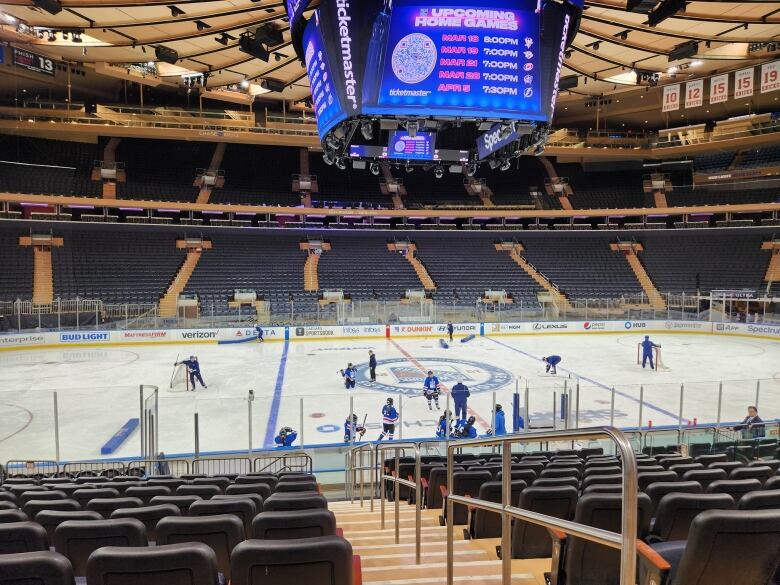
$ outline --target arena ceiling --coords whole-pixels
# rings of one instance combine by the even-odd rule
[[[7,28],[21,24],[34,28],[28,48],[61,60],[90,64],[108,63],[121,64],[156,62],[155,47],[167,47],[177,52],[180,60],[174,65],[159,63],[159,74],[180,85],[184,73],[208,73],[207,87],[242,86],[244,90],[263,94],[263,98],[297,102],[310,96],[305,72],[290,43],[290,34],[283,1],[267,0],[61,0],[62,11],[54,16],[37,6],[42,0],[8,0],[0,4],[0,24]],[[636,70],[661,74],[659,84],[683,81],[760,63],[776,55],[767,45],[780,37],[780,3],[757,0],[742,2],[663,0],[654,7],[677,4],[683,8],[651,27],[646,10],[653,8],[653,0],[587,0],[578,35],[566,57],[563,75],[578,75],[578,87],[562,94],[561,101],[574,101],[636,90]],[[267,23],[282,30],[282,43],[273,47],[267,63],[241,52],[238,46],[239,34]],[[681,43],[698,42],[695,53],[687,58],[670,60],[670,55]],[[265,79],[282,81],[284,91],[266,91],[259,82]],[[80,42],[75,42],[72,31],[79,31]]]

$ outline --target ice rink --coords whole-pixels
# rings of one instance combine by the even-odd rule
[[[403,417],[395,438],[432,437],[440,412],[430,411],[420,392],[425,371],[432,368],[447,389],[461,378],[473,393],[468,404],[482,434],[490,424],[493,393],[505,409],[510,430],[512,393],[528,388],[531,426],[551,426],[553,406],[564,387],[579,386],[579,426],[609,424],[613,386],[615,390],[615,426],[630,427],[638,425],[640,386],[644,388],[643,424],[677,425],[682,383],[684,424],[716,421],[719,383],[723,382],[722,421],[741,420],[759,389],[759,411],[764,419],[780,418],[780,342],[727,336],[680,334],[654,335],[652,340],[662,345],[662,360],[667,369],[652,371],[636,365],[638,333],[618,334],[477,337],[465,345],[457,340],[446,350],[434,339],[377,339],[200,345],[50,349],[0,352],[0,460],[54,458],[54,391],[57,395],[61,460],[98,459],[101,446],[130,419],[139,416],[139,385],[159,386],[160,448],[169,455],[194,452],[194,412],[199,415],[201,453],[248,449],[249,443],[248,390],[253,389],[256,397],[252,405],[252,448],[271,447],[278,427],[287,425],[301,431],[306,445],[342,442],[343,426],[353,396],[355,414],[368,421],[366,439],[377,439],[385,399],[392,396]],[[208,388],[191,393],[171,393],[169,386],[174,360],[196,353]],[[345,391],[339,372],[349,361],[359,365],[358,386],[354,391]],[[138,431],[112,456],[123,457],[140,455],[140,440]],[[540,357],[554,353],[564,357],[556,376],[546,375]],[[368,382],[368,349],[374,349],[379,362],[377,383]],[[447,400],[444,395],[439,399],[443,411]]]

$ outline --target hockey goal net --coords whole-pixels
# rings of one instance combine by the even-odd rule
[[[174,368],[171,379],[169,391],[174,392],[185,392],[190,390],[189,383],[189,378],[186,365],[184,364],[177,364]]]
[[[653,357],[653,363],[655,371],[664,370],[670,369],[664,365],[662,357],[662,349],[659,347],[655,347],[652,349]],[[638,342],[637,347],[637,364],[642,366],[643,356],[643,351],[642,344]],[[649,363],[647,365],[649,368]]]

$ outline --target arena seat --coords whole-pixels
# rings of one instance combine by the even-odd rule
[[[295,492],[318,492],[318,486],[316,482],[288,481],[281,480],[276,486],[274,493]],[[402,492],[401,499],[406,499]]]
[[[294,539],[336,535],[336,519],[333,513],[327,510],[319,509],[304,510],[281,512],[263,512],[255,516],[251,524],[251,535],[252,539],[269,540]]]
[[[110,546],[101,548],[90,555],[87,564],[87,585],[116,585],[140,583],[147,585],[215,585],[218,581],[216,555],[210,547],[199,542],[189,542],[184,544],[173,544],[150,547],[130,548]]]
[[[34,519],[36,523],[41,525],[46,531],[50,542],[53,542],[54,533],[56,529],[61,523],[72,520],[99,520],[103,518],[98,512],[84,510],[78,511],[64,511],[44,510],[37,513]]]
[[[233,551],[231,562],[232,585],[275,585],[286,582],[294,581],[311,585],[353,585],[353,570],[354,564],[352,547],[349,542],[338,536],[324,536],[324,537],[289,540],[249,540],[239,544]]]
[[[182,516],[187,516],[189,513],[189,509],[192,503],[202,500],[199,496],[184,496],[174,495],[172,496],[154,496],[150,501],[150,505],[156,505],[169,504],[178,507]]]
[[[622,474],[616,474],[590,476],[583,479],[581,486],[584,490],[585,489],[593,485],[622,485],[623,478]]]
[[[224,493],[224,491],[231,483],[230,479],[223,477],[208,477],[206,478],[194,478],[191,483],[194,485],[203,485],[216,486],[220,489],[220,493]]]
[[[16,503],[9,501],[0,501],[0,511],[5,510],[15,510],[19,509]]]
[[[34,518],[37,513],[43,510],[76,511],[81,510],[81,507],[77,501],[65,499],[66,500],[30,500],[20,508],[31,518]]]
[[[479,492],[481,485],[492,480],[492,475],[486,471],[459,471],[453,473],[453,477],[451,489],[441,486],[440,490],[443,496],[442,509],[442,514],[440,517],[440,523],[443,527],[448,521],[456,525],[463,525],[468,523],[468,510],[466,506],[457,504],[453,506],[453,519],[447,518],[447,497],[450,493],[461,496],[469,495],[475,497]]]
[[[780,489],[767,490],[763,490],[747,493],[740,499],[738,509],[742,510],[780,509]]]
[[[270,483],[242,483],[240,484],[234,484],[227,487],[224,494],[229,495],[256,494],[264,500],[271,496],[273,489]]]
[[[235,487],[239,485],[253,485],[264,484],[268,486],[272,493],[279,480],[274,476],[264,475],[246,475],[244,476],[238,476],[235,481],[232,487]]]
[[[138,498],[124,498],[118,497],[116,498],[97,498],[89,500],[86,507],[87,510],[97,511],[103,518],[108,519],[114,510],[126,508],[140,508],[144,503]]]
[[[638,478],[638,486],[640,491],[644,491],[650,484],[660,482],[676,482],[679,478],[675,472],[671,471],[667,471],[663,472],[644,472],[638,473],[637,480]]]
[[[131,487],[126,490],[124,495],[127,497],[136,497],[142,500],[144,506],[148,506],[154,496],[166,496],[171,494],[170,488],[163,486],[148,486],[139,486]]]
[[[622,494],[622,485],[618,484],[605,485],[599,484],[593,484],[583,489],[583,494],[595,493],[610,494]]]
[[[145,485],[147,487],[165,487],[169,489],[171,494],[175,491],[179,486],[187,484],[186,480],[182,479],[172,478],[157,478],[153,477],[148,480]]]
[[[675,464],[668,467],[668,470],[676,473],[681,479],[687,471],[700,470],[704,470],[705,468],[703,464],[697,463],[689,463],[685,464]]]
[[[245,534],[250,534],[252,527],[252,521],[258,512],[256,505],[252,500],[234,498],[236,499],[220,500],[198,501],[193,503],[190,507],[189,516],[194,517],[216,515],[232,514],[238,517],[242,522]]]
[[[467,537],[475,539],[501,537],[501,515],[477,508],[470,512],[468,527],[464,532]],[[492,481],[481,484],[478,499],[492,502],[501,503],[502,499],[502,483],[498,481]],[[527,482],[520,480],[511,480],[511,500],[510,505],[517,505],[522,492],[527,486]]]
[[[574,515],[578,497],[577,488],[569,486],[546,488],[535,487],[531,486],[521,492],[518,507],[530,511],[571,521]],[[552,542],[546,528],[515,518],[512,534],[512,558],[520,559],[541,558],[552,557]]]
[[[611,475],[622,474],[622,469],[619,465],[611,465],[590,467],[586,467],[584,471],[584,478],[596,476]]]
[[[311,494],[307,492],[297,493],[299,492],[292,492],[281,494],[274,494],[264,502],[263,511],[290,511],[315,508],[328,509],[326,498],[320,494]]]
[[[239,518],[233,514],[225,514],[196,517],[168,517],[161,519],[157,526],[157,545],[180,544],[194,542],[201,543],[211,548],[216,556],[217,570],[224,575],[228,582],[231,577],[230,559],[232,551],[245,537],[243,524]]]
[[[35,500],[43,501],[48,500],[52,501],[57,500],[64,500],[68,498],[65,493],[61,491],[28,491],[24,492],[17,497],[17,501],[20,507],[23,507],[28,501]]]
[[[0,524],[0,555],[48,550],[49,544],[47,534],[44,528],[35,522],[23,521],[22,522],[8,523]]]
[[[23,522],[29,520],[29,517],[25,513],[18,509],[10,509],[6,510],[0,509],[0,524],[14,523],[19,522]]]
[[[753,478],[758,479],[763,484],[772,477],[775,476],[776,471],[767,466],[754,466],[750,467],[743,467],[732,470],[729,475],[729,479],[734,480],[752,479]]]
[[[141,521],[145,526],[147,537],[150,541],[156,541],[156,527],[158,522],[163,518],[181,515],[180,509],[176,506],[172,504],[158,504],[154,505],[128,508],[119,508],[111,512],[110,519],[115,519],[134,518]]]
[[[763,487],[758,479],[745,479],[743,480],[717,480],[711,483],[705,490],[706,493],[724,493],[728,494],[734,499],[737,504],[743,495],[750,492],[759,490]]]
[[[701,485],[695,481],[676,481],[674,482],[657,482],[649,484],[644,491],[649,497],[652,503],[651,512],[654,513],[663,497],[668,494],[675,493],[702,494],[704,490]]]
[[[49,550],[8,554],[0,554],[0,585],[74,585],[75,583],[73,571],[70,562],[60,554]]]
[[[77,576],[86,576],[87,561],[91,554],[96,550],[102,547],[120,546],[125,547],[148,547],[148,542],[144,525],[140,520],[129,518],[115,520],[71,521],[64,522],[55,529],[53,543],[54,549],[69,559]]]
[[[539,478],[543,479],[566,478],[574,478],[579,480],[581,474],[580,470],[574,467],[552,468],[548,466],[540,473]]]
[[[780,489],[780,475],[776,475],[768,480],[764,485],[764,490],[771,490]]]
[[[82,508],[85,508],[89,501],[93,499],[104,499],[119,498],[119,491],[113,488],[87,488],[73,491],[72,499],[76,500],[80,504]]]
[[[560,478],[539,478],[533,481],[531,485],[534,487],[552,487],[567,486],[578,487],[580,483],[576,477],[564,477]]]
[[[658,504],[650,532],[647,538],[648,542],[683,540],[687,539],[688,533],[692,520],[703,511],[713,509],[732,510],[736,508],[733,498],[727,494],[671,493],[663,496]]]
[[[181,485],[176,490],[176,495],[185,496],[185,495],[192,496],[198,496],[205,500],[207,500],[216,495],[220,495],[223,491],[217,485]]]
[[[651,548],[660,558],[648,554],[641,546],[639,550],[641,563],[640,572],[644,574],[641,584],[653,582],[665,585],[685,585],[696,583],[711,585],[732,585],[736,583],[769,583],[775,571],[780,547],[780,510],[743,511],[739,510],[706,510],[692,520],[688,540],[654,544]]]
[[[705,469],[703,470],[692,470],[684,473],[681,479],[683,481],[696,481],[700,483],[705,491],[706,492],[708,486],[714,481],[727,479],[728,475],[725,470],[717,469]]]

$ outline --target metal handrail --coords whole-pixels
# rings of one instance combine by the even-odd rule
[[[474,498],[448,494],[446,503],[447,517],[447,585],[454,585],[454,503],[502,514],[502,585],[511,585],[511,519],[515,518],[621,550],[620,585],[631,585],[635,584],[636,560],[637,513],[636,505],[638,488],[636,460],[630,443],[622,432],[612,427],[601,427],[590,429],[543,432],[459,442],[450,444],[447,449],[447,482],[450,489],[453,485],[455,449],[500,445],[502,449],[502,504]],[[622,528],[619,534],[521,509],[511,505],[511,450],[512,444],[533,441],[563,441],[600,438],[608,437],[617,445],[622,461]]]
[[[357,471],[360,471],[360,505],[362,508],[364,504],[365,488],[365,472],[369,470],[370,484],[370,510],[374,512],[375,487],[374,483],[376,464],[374,457],[374,450],[370,442],[354,446],[349,449],[346,454],[346,476],[345,481],[347,488],[346,497],[353,503],[355,499],[355,486],[357,482]],[[369,465],[363,465],[362,454],[366,452],[369,454]]]
[[[384,482],[388,481],[394,484],[395,522],[395,544],[400,544],[400,492],[399,487],[403,485],[415,490],[415,552],[416,564],[421,564],[421,468],[420,443],[414,442],[377,444],[375,450],[375,460],[379,466],[382,460],[379,455],[382,451],[395,450],[395,475],[380,474],[380,492],[381,528],[385,529],[385,501]],[[406,448],[413,448],[415,452],[415,481],[410,481],[398,477],[400,451]]]

